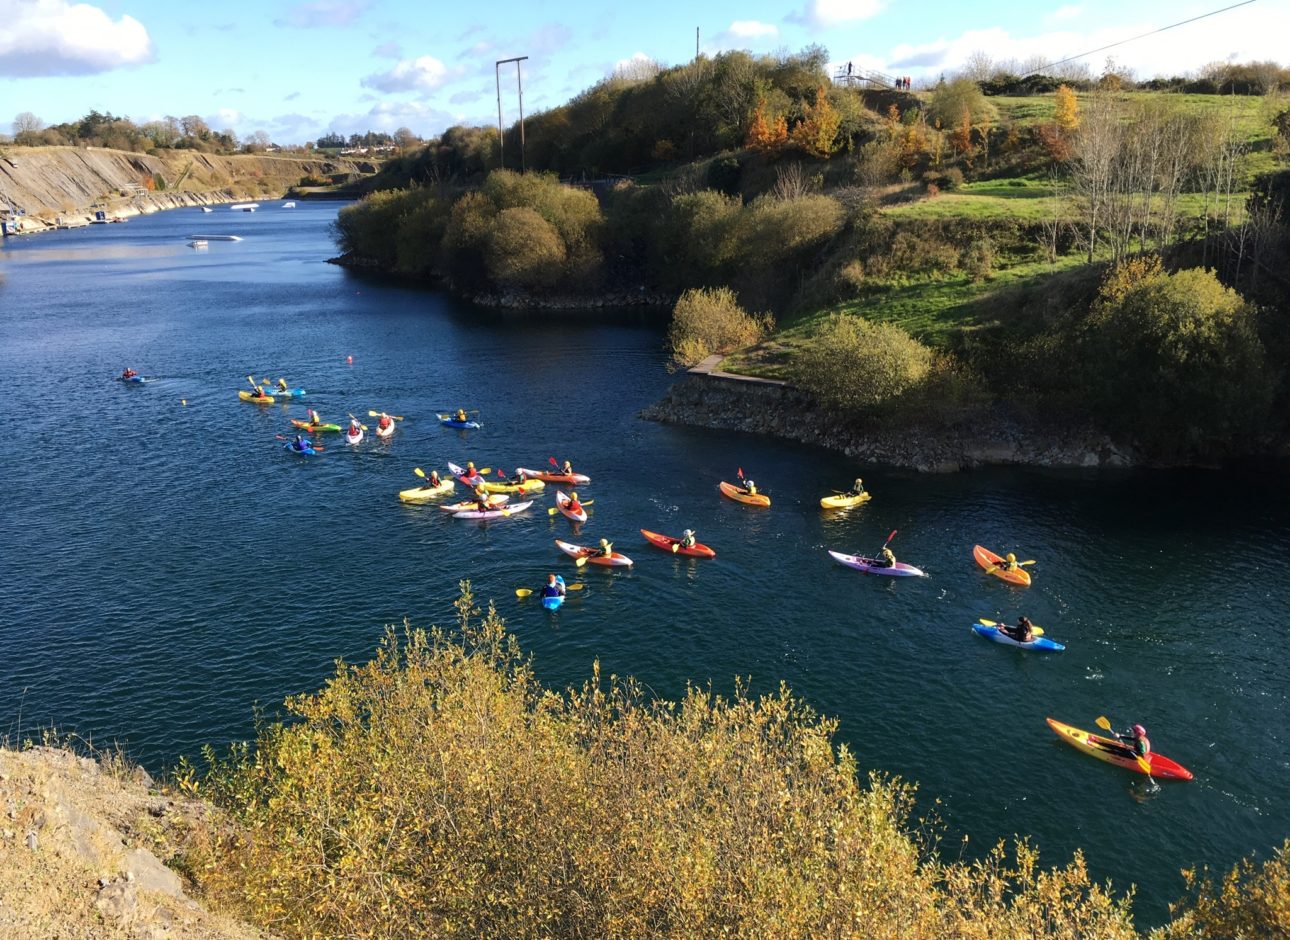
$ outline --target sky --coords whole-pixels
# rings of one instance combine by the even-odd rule
[[[494,61],[524,54],[525,113],[557,106],[623,66],[644,58],[672,66],[693,58],[697,26],[702,50],[796,51],[815,42],[828,49],[831,61],[924,79],[952,73],[977,51],[999,60],[1040,55],[1054,61],[1227,6],[1237,0],[1088,0],[1069,2],[981,0],[743,0],[543,3],[496,0],[489,4],[415,0],[99,0],[0,0],[0,133],[18,113],[31,111],[48,124],[76,119],[94,108],[142,121],[197,113],[216,129],[232,129],[244,139],[262,129],[280,144],[300,143],[330,132],[349,133],[406,127],[427,138],[454,124],[496,124]],[[1236,9],[1086,58],[1096,74],[1110,54],[1140,78],[1197,71],[1209,62],[1274,59],[1290,65],[1290,0],[1254,0]],[[503,85],[503,116],[508,125],[517,117],[513,65]]]

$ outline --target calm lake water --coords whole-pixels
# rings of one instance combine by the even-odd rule
[[[125,746],[152,767],[252,733],[254,708],[321,685],[336,658],[365,659],[388,623],[449,624],[458,579],[471,578],[479,600],[494,599],[549,684],[580,683],[598,657],[606,673],[633,674],[662,696],[679,696],[689,679],[727,691],[741,674],[760,692],[783,681],[840,725],[863,765],[917,780],[925,804],[939,798],[949,847],[966,835],[972,852],[1015,833],[1033,836],[1050,864],[1083,847],[1094,875],[1137,886],[1140,921],[1156,923],[1183,889],[1178,869],[1268,851],[1290,833],[1290,745],[1287,740],[1290,507],[1279,479],[1196,472],[1099,474],[991,470],[933,477],[864,466],[823,451],[752,436],[659,426],[634,417],[669,386],[658,314],[503,314],[475,309],[443,295],[358,277],[326,263],[336,205],[302,203],[297,210],[170,212],[118,225],[8,240],[0,250],[0,362],[11,388],[3,420],[4,547],[0,563],[0,730],[12,738],[50,724]],[[571,524],[547,513],[553,487],[529,513],[485,526],[399,503],[395,492],[418,483],[411,470],[473,459],[481,467],[545,466],[548,456],[570,459],[595,479],[581,494],[596,501],[580,540],[609,537],[638,563],[632,570],[577,570],[552,544]],[[305,404],[258,407],[236,400],[249,372],[300,385],[327,420],[379,409],[408,417],[391,441],[346,448],[333,436],[313,460],[284,453],[279,439]],[[1146,724],[1156,748],[1195,771],[1194,782],[1159,786],[1075,752],[1046,727],[1046,715],[1092,730],[1097,715]],[[1012,618],[1025,612],[1069,649],[1060,655],[1029,654],[981,640],[968,630],[977,615]],[[874,579],[833,564],[824,550],[874,551],[893,528],[896,555],[927,570],[929,579]],[[969,554],[974,542],[1039,560],[1028,591],[983,576]],[[676,559],[644,544],[639,527],[676,534],[689,525],[720,554],[713,562]],[[588,583],[555,616],[513,590],[539,586],[549,570]],[[768,511],[723,500],[715,485],[741,467],[775,500]],[[875,499],[849,514],[821,513],[817,499],[862,473]],[[464,433],[439,427],[432,412],[457,405],[480,409],[485,428]],[[245,240],[189,249],[187,234],[239,233]],[[128,364],[156,380],[134,388],[112,380]]]

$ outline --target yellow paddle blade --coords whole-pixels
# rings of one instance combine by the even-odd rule
[[[679,543],[672,543],[670,547],[671,552],[675,554],[679,552],[680,547]]]
[[[1025,560],[1027,561],[1018,562],[1019,566],[1025,566],[1037,564],[1036,560]]]
[[[254,388],[257,384],[252,376],[248,375],[247,378],[248,381]]]
[[[566,585],[566,591],[581,590],[585,588],[585,584],[578,583]]]
[[[426,475],[420,467],[416,467],[413,472],[418,476],[422,478],[426,478]]]
[[[580,568],[585,566],[587,564],[588,556],[579,556],[579,557],[575,559],[575,566]]]
[[[380,417],[380,413],[369,409],[368,413],[369,417]]]
[[[525,588],[520,588],[515,590],[516,596],[522,598],[530,596],[534,590]]]
[[[1112,731],[1113,727],[1108,719],[1104,716],[1099,716],[1095,722],[1097,726],[1105,730]]]
[[[1152,768],[1150,763],[1141,755],[1135,753],[1135,757],[1139,766],[1148,777],[1152,776]]]
[[[549,515],[554,516],[557,511],[557,507],[552,507],[547,510]]]

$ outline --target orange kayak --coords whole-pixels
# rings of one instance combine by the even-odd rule
[[[1028,586],[1032,583],[1030,573],[1019,567],[1010,571],[1005,567],[995,567],[1007,565],[1006,559],[979,545],[975,545],[973,549],[973,556],[980,567],[989,573],[1009,583],[1020,586]]]
[[[770,497],[760,493],[751,496],[743,489],[723,481],[718,485],[721,493],[734,501],[749,505],[764,507],[770,506]]]
[[[1061,738],[1079,750],[1096,758],[1139,773],[1146,773],[1138,762],[1132,749],[1120,742],[1067,725],[1052,718],[1046,718],[1047,722]],[[1162,755],[1152,751],[1145,758],[1151,769],[1150,776],[1166,779],[1193,780],[1193,774],[1183,766]]]

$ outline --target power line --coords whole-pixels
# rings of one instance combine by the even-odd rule
[[[1184,25],[1191,23],[1253,3],[1256,0],[1242,0],[1242,1],[1220,9],[1169,25],[1152,30],[1148,32],[1053,62],[1047,64],[1042,71],[1104,51]]]

